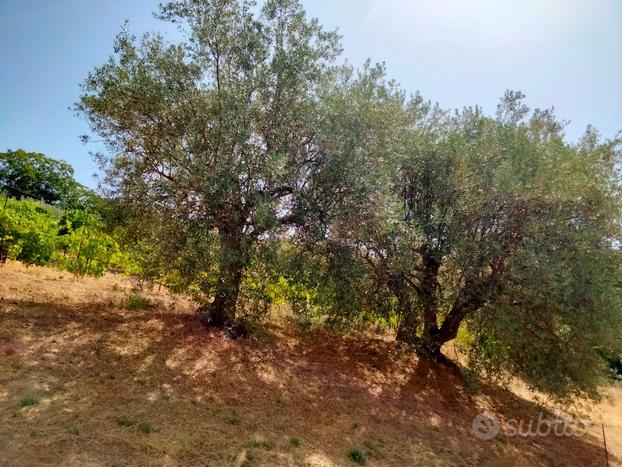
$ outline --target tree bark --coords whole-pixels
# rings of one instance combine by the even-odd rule
[[[5,264],[7,260],[8,256],[8,244],[7,246],[4,240],[0,240],[0,264]]]
[[[419,284],[415,284],[407,280],[405,276],[394,276],[389,284],[398,301],[400,314],[402,319],[396,335],[397,340],[412,345],[419,356],[443,363],[449,360],[440,352],[443,345],[456,337],[461,323],[466,317],[480,308],[492,297],[501,292],[503,284],[503,275],[505,271],[504,257],[495,257],[491,263],[491,273],[485,277],[467,278],[464,285],[457,295],[446,317],[439,327],[438,274],[440,262],[431,252],[425,251],[423,255],[422,273]],[[419,299],[420,310],[415,309],[416,304],[410,299],[413,289]],[[418,312],[422,314],[423,319],[422,324],[417,318]],[[409,283],[412,290],[407,288]]]
[[[217,327],[233,329],[236,325],[236,311],[242,277],[247,255],[243,248],[241,233],[236,229],[222,229],[220,234],[222,251],[221,256],[218,281],[213,302],[200,308],[201,319],[204,324]]]
[[[217,327],[227,327],[235,324],[237,302],[239,294],[242,272],[240,268],[236,268],[228,267],[226,271],[221,271],[217,288],[214,300],[209,306],[206,314],[203,318],[205,323]]]
[[[440,361],[442,357],[440,350],[443,343],[438,341],[439,330],[437,320],[438,300],[437,296],[438,286],[438,273],[440,266],[440,262],[432,252],[424,252],[423,257],[423,264],[421,280],[416,290],[422,308],[423,320],[423,326],[421,330],[417,329],[419,322],[415,317],[417,312],[411,308],[415,305],[409,300],[404,302],[398,294],[398,298],[403,318],[397,333],[397,339],[413,345],[418,355]],[[403,291],[403,286],[400,293],[407,296]],[[417,334],[418,330],[421,334]]]

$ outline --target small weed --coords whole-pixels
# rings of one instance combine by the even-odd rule
[[[464,392],[468,395],[473,396],[477,395],[481,393],[482,389],[478,376],[475,372],[469,371],[465,371],[462,376],[462,384]]]
[[[301,445],[301,441],[300,438],[296,437],[290,437],[288,443],[289,441],[289,445],[293,447],[298,447]]]
[[[148,384],[148,379],[143,377],[141,377],[136,379],[136,382],[141,385],[144,386]]]
[[[248,448],[251,449],[258,448],[267,450],[271,450],[273,448],[273,444],[270,440],[262,439],[255,439],[248,443]]]
[[[359,449],[357,448],[352,448],[349,453],[349,456],[352,461],[360,465],[365,465],[367,461],[367,457],[365,453]]]
[[[140,422],[138,425],[139,430],[144,433],[147,434],[151,433],[151,432],[155,431],[153,426],[150,424],[146,422]]]
[[[103,383],[107,380],[115,380],[115,376],[113,374],[109,374],[103,372],[99,374],[98,378],[99,382]]]
[[[232,416],[231,416],[227,419],[227,423],[233,425],[238,425],[241,423],[241,419],[238,417],[234,415]]]
[[[117,423],[121,426],[129,427],[135,424],[135,421],[130,418],[131,417],[126,416],[122,416],[117,419]]]
[[[300,330],[302,331],[306,331],[310,330],[313,326],[314,323],[313,320],[307,317],[303,317],[296,320],[295,323]]]
[[[35,397],[31,395],[27,395],[20,400],[20,407],[24,407],[37,405],[40,401]]]
[[[351,426],[352,429],[355,430],[360,427],[360,424],[357,422],[353,422]]]
[[[384,452],[380,443],[372,440],[367,440],[363,442],[363,444],[367,450],[366,453],[369,457],[376,459],[380,459],[384,458]]]
[[[72,427],[68,429],[68,432],[71,434],[78,436],[80,435],[80,431],[78,427]]]
[[[133,294],[127,297],[126,304],[126,308],[130,310],[136,310],[145,309],[149,307],[150,303],[148,299],[140,295],[136,294]]]

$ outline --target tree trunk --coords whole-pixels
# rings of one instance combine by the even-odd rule
[[[229,327],[235,325],[237,303],[240,287],[242,272],[242,268],[232,265],[224,265],[221,270],[214,300],[207,309],[206,316],[203,317],[204,322],[212,326],[221,327]]]
[[[449,312],[441,324],[437,322],[439,311],[439,305],[437,297],[437,279],[440,263],[431,255],[423,255],[424,272],[420,285],[416,290],[422,306],[423,322],[422,330],[417,329],[418,323],[415,310],[409,308],[412,304],[407,300],[401,298],[409,296],[404,293],[404,282],[399,280],[392,282],[394,292],[398,298],[402,320],[396,336],[397,340],[413,345],[418,356],[443,363],[451,363],[441,352],[442,346],[447,342],[456,338],[460,325],[465,318],[483,306],[490,297],[500,293],[502,288],[502,276],[505,270],[503,259],[498,259],[491,265],[492,271],[488,277],[483,278],[468,278],[455,299]]]
[[[439,330],[437,322],[438,293],[438,272],[441,264],[432,252],[425,252],[423,256],[423,274],[419,285],[416,290],[422,309],[423,320],[422,329],[418,329],[420,322],[416,318],[416,310],[411,309],[416,305],[410,300],[402,300],[402,296],[409,297],[404,291],[405,285],[404,281],[400,281],[401,287],[396,290],[401,309],[403,318],[397,333],[397,339],[413,345],[418,355],[435,360],[442,360],[442,355],[440,350],[443,343],[439,341]]]
[[[0,240],[0,264],[5,264],[7,260],[8,256],[8,246],[5,242],[4,240]]]
[[[241,233],[238,229],[222,229],[220,233],[221,243],[221,255],[219,269],[219,275],[215,293],[214,300],[208,305],[201,307],[200,312],[202,322],[207,325],[232,329],[236,328],[236,311],[245,261],[247,255],[243,248]]]
[[[396,338],[399,341],[408,344],[414,344],[417,338],[417,331],[419,323],[418,317],[411,298],[404,278],[400,276],[395,276],[390,282],[390,286],[397,298],[398,310],[401,320],[400,324],[397,331]]]
[[[417,346],[417,353],[422,356],[441,362],[447,361],[446,357],[441,354],[441,348],[445,343],[456,338],[460,325],[465,318],[485,304],[487,299],[487,294],[482,284],[478,284],[471,280],[468,280],[453,304],[452,307],[440,327],[436,326],[431,332],[427,333],[425,331],[421,337]],[[490,284],[485,283],[488,288]]]

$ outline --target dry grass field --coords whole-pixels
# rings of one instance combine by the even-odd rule
[[[540,408],[529,396],[487,386],[476,395],[466,391],[460,379],[447,370],[430,368],[413,357],[395,354],[392,343],[378,337],[352,338],[321,330],[302,331],[288,325],[269,325],[252,337],[232,341],[217,331],[205,329],[192,314],[192,304],[158,289],[142,291],[150,306],[130,309],[127,305],[136,283],[113,275],[76,282],[71,275],[53,269],[22,266],[14,262],[0,268],[0,465],[110,465],[216,465],[307,465],[318,466],[355,465],[349,454],[353,448],[366,455],[367,465],[411,466],[454,465],[606,465],[601,424],[604,420],[611,466],[622,460],[622,398],[617,388],[611,388],[612,401],[589,409],[595,424],[586,437],[498,437],[487,442],[472,436],[471,420],[484,409],[500,418],[537,419]]]

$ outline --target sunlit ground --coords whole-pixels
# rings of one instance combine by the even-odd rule
[[[523,390],[521,396],[488,386],[480,393],[470,393],[452,373],[418,364],[413,356],[398,356],[388,340],[371,337],[355,339],[320,330],[304,331],[282,324],[268,325],[254,337],[232,341],[216,331],[206,330],[192,317],[192,304],[156,289],[139,292],[150,298],[150,308],[126,310],[126,298],[138,284],[113,275],[76,282],[68,273],[10,263],[0,269],[0,465],[352,465],[351,450],[363,452],[369,465],[605,465],[601,421],[605,425],[610,463],[616,465],[622,457],[622,391],[612,388],[615,405],[605,404],[589,409],[594,423],[588,435],[581,437],[510,437],[499,435],[490,441],[476,439],[471,432],[472,419],[485,408],[500,419],[537,419],[540,409]]]

